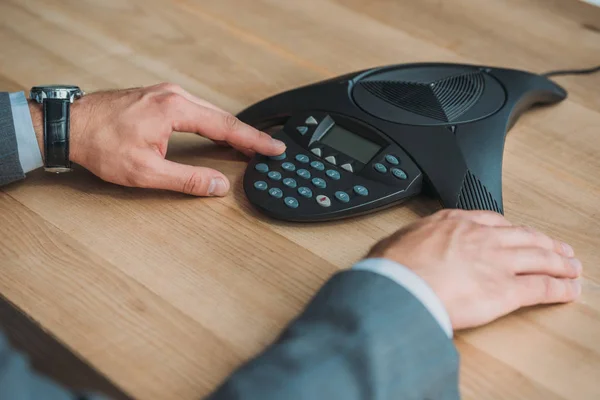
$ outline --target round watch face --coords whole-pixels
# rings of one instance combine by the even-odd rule
[[[39,86],[34,86],[31,90],[47,91],[48,90],[80,90],[78,86],[70,85],[37,85]]]
[[[71,102],[76,99],[84,95],[84,93],[79,87],[72,85],[45,85],[39,86],[32,87],[30,93],[30,97],[40,103],[46,98],[55,99],[63,99],[68,100]]]

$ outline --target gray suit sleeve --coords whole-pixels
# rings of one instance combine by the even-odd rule
[[[266,351],[242,367],[230,377],[210,396],[209,400],[280,400],[328,400],[333,399],[356,400],[360,399],[447,400],[459,399],[458,382],[458,354],[453,344],[423,305],[405,289],[390,279],[369,271],[345,271],[334,276],[319,292],[305,310]]]
[[[73,393],[47,378],[38,374],[32,370],[26,357],[12,349],[4,336],[0,334],[0,399],[21,400],[107,400],[100,396],[79,394]]]
[[[0,93],[0,186],[7,184],[14,181],[22,179],[25,177],[19,158],[15,127],[14,125],[9,96],[9,93]]]

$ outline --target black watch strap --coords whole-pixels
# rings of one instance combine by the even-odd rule
[[[70,169],[71,165],[69,157],[70,112],[70,103],[68,99],[52,99],[46,98],[43,102],[44,126],[44,163],[46,169]]]

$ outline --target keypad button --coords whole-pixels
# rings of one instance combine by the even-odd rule
[[[318,122],[313,116],[309,116],[305,121],[305,124],[308,125],[317,125],[318,123]]]
[[[323,171],[325,168],[324,164],[322,162],[318,161],[312,161],[310,164],[312,168],[317,169],[315,170]]]
[[[331,205],[331,201],[328,196],[322,195],[318,195],[316,198],[317,203],[323,207],[330,207]]]
[[[284,199],[284,203],[289,207],[294,209],[297,208],[298,208],[299,204],[298,200],[296,198],[292,197],[287,197]]]
[[[295,158],[298,162],[306,164],[309,163],[310,160],[308,156],[303,154],[297,154]]]
[[[271,156],[269,157],[271,160],[280,161],[285,159],[287,155],[286,154],[285,152],[281,154],[276,156]]]
[[[302,196],[306,198],[311,198],[313,194],[311,189],[310,189],[306,187],[299,187],[298,189],[298,193]]]
[[[269,170],[269,168],[267,164],[263,163],[259,163],[255,165],[255,170],[261,173],[267,173]]]
[[[383,174],[387,172],[387,168],[384,164],[380,163],[377,163],[373,166],[376,171]]]
[[[258,190],[263,191],[267,189],[268,187],[267,183],[263,181],[257,181],[254,183],[254,187]]]
[[[284,162],[281,167],[283,170],[291,172],[295,171],[296,168],[294,164],[290,162]]]
[[[306,179],[310,179],[311,177],[311,175],[309,171],[305,169],[301,169],[297,170],[296,174],[302,178]]]
[[[333,156],[329,156],[325,158],[325,160],[334,165],[337,165],[337,161],[335,157]]]
[[[352,165],[350,163],[346,163],[342,165],[341,164],[341,168],[350,172],[354,172],[353,169]]]
[[[402,169],[398,168],[392,168],[391,173],[397,178],[402,180],[406,180],[407,179],[407,175]]]
[[[362,196],[367,196],[369,193],[368,189],[363,186],[359,185],[355,185],[353,189],[356,194]]]
[[[398,158],[390,154],[389,154],[385,156],[385,159],[389,164],[394,165],[399,165],[399,161]]]
[[[305,135],[308,131],[308,127],[304,126],[300,126],[296,127],[296,129],[301,135]]]
[[[271,171],[268,173],[268,177],[273,180],[278,181],[282,179],[282,176],[280,172],[275,171]]]
[[[282,198],[283,196],[283,192],[281,189],[277,188],[272,188],[270,189],[269,190],[269,195],[276,198]]]
[[[317,156],[320,157],[322,156],[322,152],[321,148],[315,148],[311,149],[311,152]]]
[[[340,173],[337,171],[329,169],[329,170],[326,171],[326,175],[330,178],[334,180],[339,180],[341,177]]]
[[[284,178],[283,180],[283,184],[287,187],[292,188],[296,188],[297,184],[296,180],[292,178]]]
[[[317,187],[322,189],[326,188],[327,184],[326,183],[323,179],[319,178],[313,178],[312,180],[312,184]]]
[[[340,191],[336,191],[335,194],[336,199],[337,199],[342,202],[345,203],[349,202],[350,198],[350,197],[346,192]]]

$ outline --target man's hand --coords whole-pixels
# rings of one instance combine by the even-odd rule
[[[199,99],[175,84],[160,84],[153,87],[92,93],[74,102],[71,109],[70,158],[106,181],[127,186],[173,190],[199,196],[225,196],[231,187],[226,177],[216,170],[180,164],[165,160],[169,138],[173,131],[194,132],[221,144],[228,144],[247,155],[251,155],[255,152],[267,155],[278,155],[285,151],[285,144],[243,123],[232,115],[203,100]],[[30,107],[39,144],[43,145],[42,136],[41,112],[38,105],[32,103]]]
[[[462,329],[486,324],[521,307],[539,304],[570,302],[577,298],[581,290],[580,282],[576,278],[580,276],[582,266],[571,247],[530,228],[514,226],[498,213],[482,211],[442,210],[403,229],[375,245],[368,257],[381,257],[395,261],[411,269],[428,283],[444,304],[449,314],[453,329]]]

